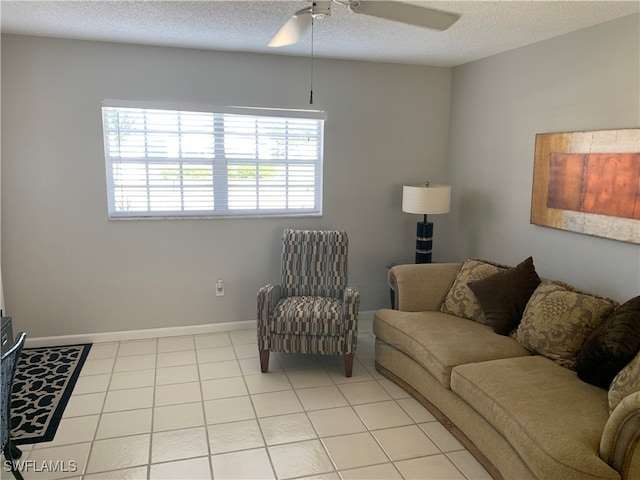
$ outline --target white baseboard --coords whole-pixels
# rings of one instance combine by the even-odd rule
[[[99,343],[157,338],[191,335],[205,334],[248,329],[256,329],[257,325],[257,320],[248,321],[217,323],[202,325],[185,326],[112,332],[96,333],[31,338],[27,337],[25,344],[27,348],[76,344],[83,343]]]
[[[257,328],[257,320],[244,321],[173,327],[112,332],[79,334],[45,337],[26,338],[25,347],[30,348],[88,343],[100,343],[135,340],[215,333]],[[374,311],[361,311],[359,315],[359,323],[364,331],[370,331],[370,324],[372,320]]]

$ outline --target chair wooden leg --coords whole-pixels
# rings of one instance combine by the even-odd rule
[[[10,465],[11,474],[12,473],[16,480],[24,480],[23,476],[22,476],[20,471],[16,468],[16,464],[14,463],[14,459],[19,457],[14,457],[13,454],[17,449],[21,457],[22,452],[15,446],[13,444],[9,439],[6,445],[3,452],[5,456],[5,459]]]
[[[350,377],[352,376],[353,364],[353,359],[354,355],[352,354],[345,354],[344,359],[345,371],[345,375],[346,377]]]
[[[12,442],[9,442],[9,444],[11,451],[11,455],[13,459],[20,459],[22,455],[22,451]]]
[[[268,371],[269,359],[269,353],[270,353],[268,349],[264,350],[260,350],[259,352],[260,356],[261,372],[263,373],[267,373]]]

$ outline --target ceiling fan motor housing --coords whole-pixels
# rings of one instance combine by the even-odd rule
[[[315,19],[321,19],[327,16],[331,16],[331,0],[327,1],[316,1],[312,3],[311,12],[311,16]]]

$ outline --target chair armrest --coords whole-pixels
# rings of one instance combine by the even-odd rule
[[[359,291],[355,288],[351,287],[346,287],[343,296],[343,316],[345,324],[344,341],[345,348],[344,353],[347,354],[355,354],[357,346],[358,334],[358,315],[360,299]]]
[[[625,397],[618,405],[609,417],[604,429],[600,444],[600,457],[622,475],[622,479],[639,478],[640,470],[640,392],[635,392]]]
[[[395,291],[395,309],[405,311],[417,311],[438,310],[455,279],[462,265],[461,263],[432,263],[430,264],[414,264],[398,265],[391,268],[388,273],[388,281],[390,288]]]
[[[355,288],[351,287],[346,287],[344,293],[343,299],[344,311],[344,316],[348,323],[348,325],[354,324],[357,329],[357,319],[359,307],[360,297],[359,291]]]
[[[259,289],[257,296],[257,332],[259,349],[267,349],[269,344],[269,320],[276,305],[281,298],[281,286],[277,285],[269,284]]]

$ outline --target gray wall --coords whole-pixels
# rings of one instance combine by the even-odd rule
[[[416,216],[401,213],[401,184],[414,181],[445,181],[451,69],[354,62],[317,60],[314,69],[314,107],[325,111],[324,217],[313,219],[255,219],[108,221],[100,108],[103,98],[298,108],[309,108],[309,59],[61,40],[9,35],[2,37],[2,267],[7,312],[14,316],[14,323],[33,337],[195,325],[256,319],[255,298],[260,285],[278,281],[280,239],[283,227],[347,229],[350,240],[349,283],[361,289],[362,311],[388,306],[387,262],[411,262]],[[226,282],[226,295],[216,299],[213,288],[218,277]]]
[[[623,301],[640,293],[640,246],[532,225],[529,221],[535,139],[536,133],[627,128],[640,128],[640,16],[634,15],[455,68],[453,74],[449,157],[449,179],[453,186],[452,213],[447,215],[444,227],[437,232],[438,248],[442,248],[444,257],[458,260],[472,255],[513,264],[532,254],[538,271],[545,276],[569,282]]]
[[[315,63],[315,107],[326,111],[325,180],[324,217],[316,219],[241,219],[108,222],[99,103],[104,98],[197,102],[213,104],[308,108],[309,59],[45,39],[10,35],[2,37],[2,270],[7,311],[31,337],[194,325],[255,319],[255,293],[262,284],[278,280],[280,233],[284,227],[348,229],[350,239],[350,283],[361,289],[363,311],[387,306],[386,262],[411,262],[416,216],[401,213],[401,184],[429,179],[453,184],[452,212],[435,218],[435,259],[457,261],[473,255],[513,264],[532,254],[539,273],[623,300],[640,292],[640,246],[530,225],[529,216],[535,133],[640,127],[640,18],[635,15],[458,67],[451,69],[321,60]],[[216,298],[213,288],[218,277],[226,281],[226,297]]]

